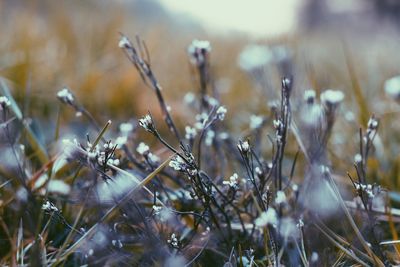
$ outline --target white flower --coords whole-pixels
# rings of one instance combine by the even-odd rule
[[[316,92],[314,90],[310,89],[311,90],[306,90],[304,93],[304,100],[309,104],[313,104],[315,100],[316,96]]]
[[[132,123],[126,122],[128,123],[121,123],[119,126],[119,128],[120,132],[126,135],[128,135],[129,132],[133,131],[134,127]]]
[[[131,47],[131,44],[129,40],[126,36],[121,36],[120,40],[118,44],[119,47],[122,48],[127,48]]]
[[[281,204],[286,202],[286,196],[284,192],[282,191],[277,191],[276,197],[275,199],[275,203],[277,204]]]
[[[151,116],[148,114],[139,119],[139,125],[147,131],[153,133],[155,129],[154,130],[154,125]]]
[[[261,213],[261,214],[255,221],[256,226],[261,227],[263,227],[267,225],[277,225],[278,222],[277,213],[274,208],[270,207],[266,212]]]
[[[241,68],[246,71],[251,71],[269,64],[273,59],[273,55],[268,47],[259,45],[249,45],[241,52],[238,59],[238,63],[240,67]]]
[[[195,128],[188,126],[186,126],[185,129],[185,138],[189,140],[194,139],[194,138],[197,134],[197,130]]]
[[[235,189],[237,188],[239,183],[238,180],[239,180],[238,175],[237,173],[234,173],[229,179],[228,181],[223,181],[224,186],[225,185],[229,185],[231,188]]]
[[[193,102],[194,104],[195,99],[196,99],[194,94],[191,92],[187,92],[189,93],[186,93],[183,99],[184,103],[188,105],[192,104]]]
[[[251,115],[250,118],[250,129],[257,129],[262,126],[263,120],[264,122],[263,116]]]
[[[208,130],[206,134],[205,144],[208,146],[211,146],[214,138],[215,136],[215,132],[212,130]]]
[[[172,233],[170,239],[167,240],[167,241],[172,247],[177,248],[179,247],[178,240],[175,233]]]
[[[161,212],[162,208],[161,206],[153,205],[152,207],[155,215],[159,214]]]
[[[68,104],[72,104],[74,101],[74,97],[73,95],[68,88],[65,88],[57,92],[57,95],[58,99],[64,103]]]
[[[357,163],[357,164],[362,162],[362,158],[361,154],[357,153],[354,157],[354,162]]]
[[[119,148],[126,144],[128,140],[127,136],[120,136],[116,138],[115,142],[118,148]]]
[[[211,46],[209,41],[203,40],[193,40],[191,44],[188,48],[188,53],[190,57],[191,62],[196,65],[199,66],[203,65],[205,62],[207,54],[211,51]]]
[[[344,97],[344,95],[342,91],[327,89],[329,90],[324,91],[320,96],[321,102],[326,106],[330,106],[334,107],[338,105],[339,103],[343,101]]]
[[[174,159],[173,159],[169,162],[169,166],[175,170],[178,171],[182,171],[186,169],[186,164],[184,160],[179,156],[175,156]]]
[[[216,114],[217,118],[221,121],[223,121],[225,117],[225,115],[227,111],[226,107],[222,106],[221,106],[217,109]]]
[[[160,158],[156,155],[155,155],[152,153],[148,153],[147,158],[148,156],[148,158],[151,162],[156,163],[160,161]]]
[[[245,142],[239,141],[239,144],[237,146],[240,152],[243,153],[248,153],[250,150],[250,146],[248,142],[249,141],[243,141]]]
[[[387,80],[384,85],[384,88],[387,95],[395,99],[396,100],[400,100],[400,76],[396,76]]]
[[[46,211],[47,212],[57,212],[59,211],[57,207],[54,204],[47,200],[42,206],[41,209]]]
[[[6,106],[7,107],[11,105],[11,103],[8,98],[9,97],[4,96],[0,96],[0,106],[3,110]]]
[[[377,119],[372,116],[369,120],[367,124],[368,130],[373,131],[371,130],[376,130],[378,127],[379,123]]]
[[[144,155],[149,153],[149,146],[147,145],[143,142],[142,142],[137,146],[136,150],[140,155]]]
[[[283,125],[282,121],[279,119],[275,120],[273,120],[273,124],[274,128],[278,130],[281,129],[281,128]]]
[[[197,122],[196,122],[194,126],[199,130],[202,130],[206,124],[208,120],[208,114],[204,112],[200,114],[196,114],[196,116],[195,117]]]

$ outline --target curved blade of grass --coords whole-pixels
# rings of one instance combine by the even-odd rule
[[[49,161],[48,155],[45,149],[33,131],[29,124],[24,122],[24,118],[22,113],[16,102],[12,96],[8,87],[4,79],[0,77],[0,90],[1,94],[2,94],[8,98],[11,104],[10,107],[17,119],[19,120],[23,127],[25,131],[27,140],[40,161],[43,165]]]
[[[347,249],[334,239],[320,227],[316,224],[314,224],[332,243],[348,256],[352,259],[357,262],[363,266],[371,266],[359,258],[352,252]]]

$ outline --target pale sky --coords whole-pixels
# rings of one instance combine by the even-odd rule
[[[237,30],[242,31],[259,36],[262,35],[273,35],[288,32],[295,26],[297,7],[301,0],[158,0],[169,10],[178,13],[184,13],[197,19],[205,28],[218,30],[223,32],[233,30]]]

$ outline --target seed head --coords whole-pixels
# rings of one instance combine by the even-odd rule
[[[73,104],[74,100],[74,97],[71,91],[67,88],[63,88],[63,89],[57,92],[57,96],[60,101],[66,104]]]
[[[4,110],[11,105],[11,103],[8,98],[9,97],[4,96],[0,96],[0,109],[3,110]]]

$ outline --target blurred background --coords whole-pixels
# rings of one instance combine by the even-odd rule
[[[118,46],[119,31],[133,39],[138,35],[146,42],[150,53],[152,66],[164,89],[165,96],[179,117],[181,101],[187,92],[197,92],[186,50],[191,41],[196,38],[210,40],[212,45],[211,63],[214,83],[224,104],[233,109],[253,111],[265,108],[266,99],[257,97],[260,92],[252,89],[264,83],[256,80],[268,80],[269,86],[279,89],[280,73],[271,71],[275,66],[268,66],[268,70],[255,77],[243,71],[244,67],[239,64],[239,56],[245,47],[256,44],[271,47],[283,47],[279,56],[290,63],[285,75],[294,74],[297,92],[311,87],[318,91],[328,88],[336,88],[348,91],[356,84],[361,88],[366,102],[370,101],[372,112],[383,112],[387,105],[375,100],[382,98],[382,87],[385,80],[399,72],[399,50],[400,2],[391,0],[283,0],[279,1],[265,0],[216,1],[208,0],[138,0],[100,1],[2,0],[0,4],[0,75],[9,81],[12,86],[14,95],[22,106],[26,115],[55,119],[55,93],[65,86],[69,87],[94,116],[104,121],[110,118],[125,120],[145,113],[156,100],[150,90],[144,86],[136,72]],[[346,99],[350,100],[355,97],[349,92]],[[360,108],[352,107],[356,114]],[[158,107],[151,111],[157,113]],[[349,73],[349,67],[355,70]]]

